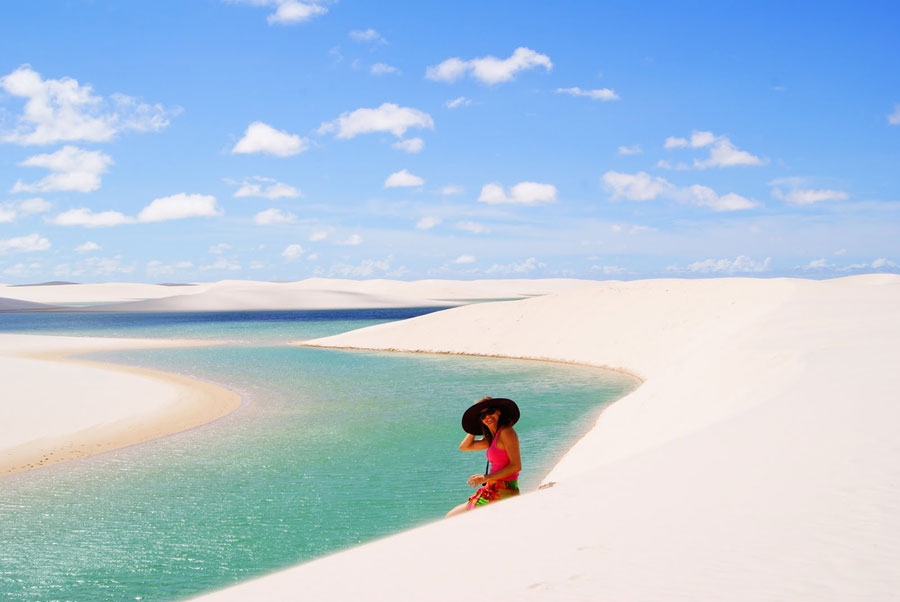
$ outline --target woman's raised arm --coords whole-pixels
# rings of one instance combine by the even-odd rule
[[[487,449],[490,445],[485,438],[483,438],[476,440],[474,435],[471,434],[467,434],[459,445],[459,449],[462,451],[474,451]]]

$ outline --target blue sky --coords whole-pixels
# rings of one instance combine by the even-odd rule
[[[139,2],[51,1],[0,4],[0,282],[294,280],[315,276],[406,279],[538,277],[631,278],[739,275],[824,277],[900,270],[900,10],[895,2],[843,3],[539,3],[210,0]]]

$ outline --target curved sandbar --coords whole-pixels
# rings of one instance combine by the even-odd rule
[[[194,346],[204,343],[153,339],[124,339],[2,334],[0,338],[0,381],[3,393],[0,403],[3,418],[0,422],[0,476],[132,445],[204,424],[231,412],[241,404],[236,393],[208,383],[147,369],[113,365],[65,357],[74,354],[106,350],[185,346]]]
[[[900,481],[897,427],[900,422],[900,276],[870,275],[826,281],[733,279],[620,282],[522,301],[468,306],[314,341],[318,345],[551,359],[622,368],[644,377],[644,385],[603,412],[592,430],[571,449],[548,477],[556,486],[355,548],[202,597],[211,600],[330,598],[377,600],[462,600],[477,596],[516,600],[747,600],[891,600],[900,589]]]

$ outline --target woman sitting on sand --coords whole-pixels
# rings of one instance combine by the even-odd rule
[[[518,406],[511,399],[485,397],[467,409],[462,418],[462,427],[468,433],[459,445],[461,451],[487,450],[486,455],[489,464],[488,473],[472,475],[467,481],[470,486],[479,488],[468,500],[449,511],[446,516],[449,517],[486,504],[519,494],[518,484],[517,480],[521,466],[518,437],[512,426],[518,421],[520,414]],[[481,439],[475,439],[475,435],[482,435]]]

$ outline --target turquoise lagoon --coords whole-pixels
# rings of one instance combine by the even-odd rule
[[[109,336],[192,337],[225,341],[219,346],[91,354],[91,359],[156,368],[219,383],[242,395],[242,408],[218,421],[186,432],[105,454],[0,479],[0,598],[7,600],[179,600],[440,518],[470,493],[465,478],[484,469],[483,453],[459,453],[461,410],[482,395],[508,396],[519,402],[523,415],[518,425],[524,464],[522,489],[532,491],[555,462],[591,425],[602,408],[638,385],[629,376],[592,368],[541,362],[439,355],[345,351],[288,346],[286,341],[309,339],[433,310],[373,310],[330,312],[228,312],[177,314],[0,314],[0,331]]]

